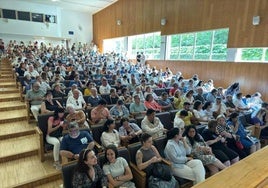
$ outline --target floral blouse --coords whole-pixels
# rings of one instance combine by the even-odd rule
[[[95,165],[94,168],[95,172],[95,176],[94,180],[91,179],[88,175],[88,174],[76,171],[74,174],[72,182],[73,187],[76,188],[97,188],[101,186],[101,187],[106,186],[108,185],[107,181],[107,177],[104,173],[102,169],[101,169],[99,165]]]

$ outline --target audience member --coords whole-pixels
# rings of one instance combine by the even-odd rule
[[[194,116],[198,121],[199,123],[203,124],[207,124],[208,120],[209,122],[209,117],[205,114],[202,108],[203,106],[201,101],[195,101],[193,107],[193,112]]]
[[[161,97],[161,98],[158,102],[158,103],[162,108],[162,110],[167,111],[173,110],[173,105],[172,101],[168,98],[168,93],[166,92],[162,92]]]
[[[54,88],[52,92],[52,95],[56,98],[63,98],[67,95],[62,91],[60,83],[58,83],[54,85],[55,86],[51,88]]]
[[[243,97],[242,93],[237,93],[233,101],[233,103],[240,112],[245,113],[251,113],[252,111],[249,106],[248,106],[244,103],[242,99]]]
[[[118,119],[120,119],[124,117],[125,118],[129,117],[129,111],[125,105],[124,105],[123,101],[119,99],[118,101],[117,99],[116,105],[113,106],[110,110],[110,114],[113,118]]]
[[[146,101],[145,100],[143,93],[140,87],[141,86],[136,86],[135,90],[132,95],[134,97],[136,95],[138,95],[141,101],[142,102]]]
[[[213,103],[217,102],[216,101],[216,97],[218,93],[217,89],[212,89],[211,92],[208,93],[206,97],[206,101]]]
[[[176,113],[174,120],[174,126],[172,127],[177,128],[181,129],[180,130],[180,131],[184,131],[185,123],[183,119],[188,116],[188,112],[185,110],[181,110],[180,112]]]
[[[247,152],[245,148],[238,148],[237,143],[235,142],[239,141],[240,143],[240,137],[235,134],[234,134],[230,128],[231,127],[228,127],[226,123],[226,119],[224,115],[219,115],[216,120],[217,120],[217,125],[216,130],[218,133],[220,135],[226,139],[226,143],[228,147],[237,153],[238,153],[240,159],[242,159],[246,157],[247,156]]]
[[[67,125],[64,121],[64,109],[62,108],[58,108],[54,110],[54,115],[49,117],[48,119],[47,126],[48,124],[46,139],[47,143],[52,144],[53,146],[53,151],[54,165],[56,169],[60,170],[61,168],[61,166],[59,160],[60,146],[60,142],[62,139],[62,133],[64,129],[65,131]]]
[[[205,102],[205,100],[203,94],[203,88],[199,86],[198,88],[197,86],[196,92],[197,92],[194,96],[194,100],[196,101],[197,100],[201,101],[203,105]]]
[[[191,153],[191,149],[184,138],[183,139],[182,134],[178,128],[173,128],[167,132],[167,137],[168,141],[165,148],[164,152],[167,159],[171,161],[172,165],[172,171],[173,175],[179,177],[187,179],[192,180],[194,184],[200,183],[201,182],[205,180],[205,171],[204,167],[202,163],[199,159],[194,159],[191,157],[186,157]]]
[[[95,145],[95,143],[93,139],[91,134],[87,131],[80,131],[79,128],[78,124],[75,122],[70,122],[68,128],[69,134],[65,135],[62,140],[60,147],[60,155],[67,158],[72,159],[78,159],[79,157],[79,153],[84,149],[93,149]]]
[[[54,100],[53,102],[53,96],[51,92],[49,91],[45,94],[44,98],[45,96],[45,100],[41,103],[41,114],[53,113],[55,110],[55,109],[59,108],[63,108],[59,101],[58,100]]]
[[[91,89],[95,87],[94,83],[89,81],[86,83],[86,88],[84,90],[84,96],[91,96],[92,94],[91,93]]]
[[[40,84],[39,82],[35,82],[33,85],[33,88],[26,93],[25,100],[29,102],[30,102],[30,109],[36,121],[37,121],[37,117],[39,113],[40,107],[41,109],[41,104],[43,100],[43,98],[45,94],[40,88]]]
[[[234,151],[226,146],[225,141],[226,143],[226,138],[225,138],[218,134],[217,130],[216,129],[217,125],[217,121],[215,120],[210,120],[208,123],[208,129],[204,129],[202,133],[202,136],[206,142],[206,144],[210,146],[212,149],[213,154],[226,166],[230,166],[230,165],[235,163],[239,161],[239,155]]]
[[[115,88],[111,88],[110,90],[110,94],[107,100],[107,102],[109,105],[112,104],[116,104],[119,98],[118,94],[116,93],[116,89]]]
[[[132,173],[127,161],[122,157],[119,157],[117,148],[113,145],[108,145],[105,151],[105,160],[106,162],[103,167],[103,170],[108,179],[109,183],[114,187],[120,187],[135,188],[135,184],[131,181],[133,177]]]
[[[108,81],[104,76],[101,81],[102,84],[101,85],[99,88],[100,95],[101,94],[109,94],[110,93],[111,87],[108,82]]]
[[[102,146],[106,147],[112,144],[118,147],[121,145],[121,141],[120,136],[118,132],[115,128],[115,121],[111,119],[107,119],[107,120],[104,124],[103,128],[103,132],[101,136],[101,142]]]
[[[239,136],[239,139],[244,147],[249,150],[249,152],[250,154],[255,152],[256,151],[260,149],[260,143],[258,139],[249,135],[248,134],[244,126],[239,120],[238,118],[239,114],[235,112],[229,116],[229,120],[227,122],[227,126],[231,129],[233,133]]]
[[[147,109],[153,109],[154,111],[161,112],[162,108],[163,107],[159,105],[154,99],[152,95],[153,94],[147,94],[146,98],[145,99],[144,104]]]
[[[78,162],[75,168],[74,173],[72,180],[72,186],[75,187],[102,187],[108,187],[107,177],[104,173],[103,171],[100,167],[97,162],[97,158],[94,151],[90,149],[83,149],[80,153],[79,155]]]
[[[75,110],[72,104],[68,104],[68,107],[67,105],[66,109],[68,113],[67,117],[66,115],[66,120],[69,122],[76,122],[79,126],[81,128],[85,127],[89,128],[89,126],[86,120],[86,116],[84,112],[81,110]]]
[[[153,172],[154,164],[162,162],[162,158],[159,153],[156,147],[152,144],[153,142],[152,136],[146,133],[143,133],[140,138],[142,146],[137,152],[136,155],[136,163],[139,170],[142,170],[146,172],[146,177],[148,181],[151,178],[153,178]],[[165,185],[167,185],[170,187],[176,187],[177,182],[176,181],[174,177],[172,175],[172,179],[169,181],[165,181]],[[151,187],[150,182],[147,181],[148,185],[146,186]]]
[[[144,118],[141,123],[141,127],[143,132],[148,134],[155,138],[162,136],[167,130],[166,130],[158,117],[155,117],[155,111],[152,109],[148,109]]]
[[[174,94],[174,96],[173,101],[174,99],[173,104],[174,109],[178,109],[178,110],[183,108],[183,104],[181,95],[181,91],[180,90],[176,90]]]
[[[209,169],[210,173],[210,175],[213,175],[227,167],[222,163],[222,162],[217,159],[212,152],[211,148],[206,144],[201,135],[197,133],[197,130],[195,126],[191,125],[192,126],[187,126],[185,130],[186,140],[186,142],[191,149],[191,154],[193,155],[193,159],[194,158],[201,160],[204,166],[205,166]]]
[[[134,98],[134,102],[131,103],[129,109],[130,107],[130,114],[132,114],[135,118],[142,117],[146,114],[146,108],[142,102],[140,101],[140,97],[137,95],[135,95]]]
[[[90,113],[91,115],[91,119],[93,123],[103,124],[107,119],[112,119],[112,118],[109,111],[107,107],[106,108],[107,102],[103,99],[102,99],[98,102],[98,106],[94,107],[91,111]]]
[[[142,131],[140,127],[135,123],[131,123],[128,118],[122,118],[120,122],[119,133],[120,136],[124,146],[125,145],[126,145],[140,141],[139,140],[139,136],[141,135]]]
[[[102,99],[100,95],[97,94],[97,89],[95,88],[91,88],[91,94],[88,99],[88,105],[92,107],[96,107],[101,99]]]
[[[78,89],[74,89],[76,90],[73,90],[73,96],[69,96],[66,103],[66,106],[71,105],[69,104],[73,105],[73,106],[75,110],[82,109],[86,109],[87,105],[82,95],[81,97]]]

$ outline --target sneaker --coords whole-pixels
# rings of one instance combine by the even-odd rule
[[[59,161],[55,161],[53,165],[54,166],[56,170],[61,170],[62,168],[61,163],[60,165]]]

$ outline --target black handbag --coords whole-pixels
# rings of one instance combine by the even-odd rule
[[[166,181],[170,181],[172,177],[171,171],[170,167],[166,164],[160,162],[158,163],[154,163],[154,165],[152,171],[152,175],[156,178],[162,179],[162,180]]]

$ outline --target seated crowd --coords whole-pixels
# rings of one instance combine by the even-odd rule
[[[46,141],[54,146],[53,150],[54,164],[57,169],[61,168],[59,156],[65,157],[70,160],[78,160],[73,179],[73,184],[76,188],[82,185],[98,185],[107,186],[111,184],[115,186],[136,187],[132,180],[133,176],[127,160],[118,156],[117,149],[136,143],[141,142],[141,147],[136,154],[136,160],[137,168],[146,172],[147,183],[152,183],[153,169],[155,163],[159,163],[167,159],[171,163],[170,168],[173,176],[166,185],[173,187],[177,186],[176,177],[191,180],[194,184],[204,181],[206,172],[212,175],[224,169],[260,149],[260,142],[259,138],[268,137],[268,103],[261,101],[261,94],[257,92],[251,96],[244,97],[239,88],[239,83],[234,83],[225,89],[221,87],[215,88],[213,80],[209,80],[205,83],[195,74],[189,79],[185,79],[179,71],[175,76],[168,67],[164,72],[148,65],[138,64],[133,64],[120,54],[100,54],[92,43],[90,46],[73,44],[72,49],[67,49],[58,46],[54,48],[43,43],[39,45],[35,43],[27,45],[13,41],[8,44],[7,52],[16,72],[18,82],[22,84],[25,100],[29,102],[31,111],[35,119],[40,115],[46,114],[50,116],[47,123],[48,128]],[[157,115],[161,113],[175,111],[175,116],[171,120],[172,128],[168,128]],[[164,136],[167,142],[163,151],[158,151],[153,144],[153,140]],[[246,129],[247,125],[240,120],[239,116],[249,116],[249,123],[254,126],[254,136]],[[105,163],[102,167],[97,164],[97,157],[101,151],[105,151]],[[101,128],[99,136],[94,130],[97,126]],[[96,149],[97,144],[101,146],[101,150]],[[201,131],[197,128],[205,126]],[[163,157],[158,153],[164,153]]]

